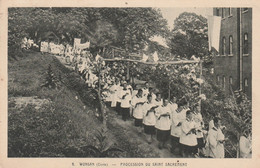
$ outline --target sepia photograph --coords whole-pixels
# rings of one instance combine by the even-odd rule
[[[194,7],[187,8],[167,7],[27,7],[8,7],[8,141],[7,158],[150,158],[248,158],[252,158],[252,14],[253,8],[249,7]]]

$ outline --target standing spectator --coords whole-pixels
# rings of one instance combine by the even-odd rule
[[[143,116],[144,131],[147,136],[147,140],[149,144],[152,143],[153,134],[154,136],[155,134],[155,127],[156,121],[155,110],[158,106],[153,104],[152,101],[152,96],[150,95],[147,96],[148,101],[143,105],[143,110],[144,118]]]
[[[157,139],[159,142],[159,149],[165,148],[165,144],[168,139],[170,134],[171,122],[171,109],[169,103],[167,99],[164,99],[163,104],[164,105],[160,106],[156,109],[156,113],[157,119],[155,127],[157,130]]]

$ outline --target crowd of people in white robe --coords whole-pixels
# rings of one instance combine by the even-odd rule
[[[225,153],[224,146],[226,139],[223,133],[225,127],[221,125],[220,117],[217,115],[207,124],[204,123],[200,110],[196,107],[191,109],[186,99],[178,100],[178,102],[174,96],[171,101],[162,98],[159,92],[155,93],[155,90],[146,82],[144,88],[138,89],[132,87],[128,81],[127,83],[124,75],[121,79],[108,75],[102,81],[105,85],[106,91],[104,93],[106,96],[105,101],[109,103],[112,108],[114,108],[118,115],[121,115],[123,120],[125,121],[134,119],[134,124],[137,128],[139,133],[144,133],[149,144],[153,143],[155,135],[159,143],[159,149],[167,148],[167,143],[170,139],[171,148],[171,152],[180,154],[183,157],[196,157],[225,158]],[[74,69],[78,72],[90,87],[95,87],[98,78],[92,71],[93,65],[93,61],[97,62],[100,56],[98,55],[94,58],[90,52],[75,48],[71,46],[67,45],[64,49],[60,50],[72,65]],[[241,136],[240,147],[240,157],[251,157],[251,142],[249,134],[247,133],[243,136]],[[47,50],[52,50],[51,44],[49,43],[45,45],[42,43],[42,49],[46,45],[46,52],[52,52]]]
[[[124,121],[134,119],[134,125],[138,128],[139,133],[143,133],[146,135],[147,141],[150,145],[154,140],[154,135],[159,142],[158,149],[167,148],[168,139],[171,143],[171,152],[180,154],[183,157],[198,157],[221,158],[225,158],[225,151],[224,146],[226,139],[223,133],[225,127],[221,125],[221,118],[217,115],[207,124],[204,123],[203,119],[198,107],[190,109],[189,104],[185,98],[177,102],[174,96],[170,102],[168,99],[162,99],[160,92],[154,93],[155,89],[151,88],[147,82],[145,83],[145,87],[134,91],[130,84],[124,81],[120,84],[120,80],[116,80],[110,85],[108,97],[106,101],[111,102],[111,107],[114,108],[118,115],[121,115]],[[245,147],[250,146],[248,139],[243,136],[240,145],[240,157],[250,157],[251,150]]]
[[[170,101],[167,99],[162,99],[161,95],[158,91],[155,95],[153,87],[152,89],[147,82],[145,88],[133,91],[132,86],[125,82],[121,85],[119,80],[117,80],[110,86],[110,94],[107,100],[111,102],[111,107],[115,109],[119,116],[121,114],[124,121],[134,118],[134,125],[139,129],[139,133],[144,132],[147,138],[149,144],[153,142],[155,134],[159,142],[158,149],[167,148],[166,142],[171,138],[171,151],[174,153],[179,152],[180,155],[184,157],[203,156],[218,158],[224,158],[224,143],[225,139],[219,122],[220,120],[215,117],[213,127],[208,130],[204,129],[204,124],[201,113],[196,109],[191,110],[189,107],[189,103],[184,99],[177,104],[175,97]]]
[[[31,39],[26,37],[24,37],[21,42],[21,48],[24,49],[28,50],[29,49],[33,47],[38,48],[40,47]]]

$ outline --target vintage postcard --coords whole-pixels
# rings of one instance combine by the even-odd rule
[[[0,70],[1,107],[0,120],[0,168],[31,167],[35,168],[54,167],[78,168],[83,167],[153,167],[157,168],[174,167],[259,167],[260,163],[259,122],[258,105],[259,99],[258,84],[259,44],[259,10],[260,4],[256,1],[187,1],[133,1],[129,0],[95,1],[47,1],[12,0],[0,2],[1,31],[0,36],[1,65]]]

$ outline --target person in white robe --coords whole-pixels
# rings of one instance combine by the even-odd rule
[[[118,80],[119,84],[118,82],[119,85],[116,92],[116,108],[115,108],[118,115],[122,115],[121,112],[121,98],[122,100],[121,94],[121,90],[124,88],[122,87],[123,83],[122,84],[122,86],[120,80],[119,82]]]
[[[157,92],[156,94],[156,98],[154,100],[152,99],[153,104],[160,106],[164,105],[163,104],[163,99],[161,97],[161,93]]]
[[[239,157],[242,158],[252,158],[252,142],[251,135],[249,131],[244,131],[244,134],[240,137],[239,146]]]
[[[133,97],[133,88],[130,82],[130,80],[128,80],[127,83],[127,88],[130,92]],[[133,109],[131,105],[130,108],[130,117],[133,117]],[[132,97],[131,98],[132,100]]]
[[[220,119],[217,117],[215,117],[213,121],[214,121],[214,127],[209,130],[208,133],[206,144],[206,156],[212,158],[224,158],[224,143],[225,139],[224,134],[223,134],[221,129],[220,128],[221,124],[220,123]]]
[[[171,108],[168,100],[166,99],[163,100],[163,105],[158,107],[155,111],[157,112],[155,114],[157,118],[155,127],[157,130],[157,139],[159,142],[159,149],[165,148],[166,146],[165,147],[166,142],[169,138],[170,134],[171,122]]]
[[[134,126],[135,125],[139,130],[140,133],[142,131],[143,115],[143,105],[146,101],[145,97],[141,96],[143,95],[142,91],[143,93],[142,89],[139,89],[137,94],[133,97],[131,102],[133,109],[133,116],[135,120]]]
[[[178,108],[178,104],[176,103],[177,101],[176,97],[173,97],[171,101],[169,102],[172,114],[174,111],[175,113]]]
[[[209,130],[213,128],[214,126],[214,121],[213,121],[215,117],[216,117],[220,118],[220,114],[219,113],[215,115],[214,115],[212,119],[211,121],[210,119],[209,126]]]
[[[201,113],[197,110],[195,110],[193,115],[193,119],[195,123],[196,131],[197,140],[198,144],[197,146],[198,156],[201,155],[201,156],[205,154],[203,154],[203,149],[205,145],[203,132],[204,124],[203,119]]]
[[[148,101],[143,105],[143,116],[144,132],[146,135],[147,141],[149,144],[152,143],[153,137],[154,134],[155,136],[155,126],[156,122],[155,109],[159,107],[159,106],[152,103],[152,96],[150,95],[147,96]]]
[[[24,37],[21,43],[21,48],[23,49],[27,49],[26,46],[27,48],[27,43],[28,41],[26,37]],[[41,41],[41,47],[42,45],[43,41],[42,43]]]
[[[149,93],[148,94],[152,95],[152,101],[155,101],[156,98],[156,94],[154,92],[154,88],[150,87],[148,89]]]
[[[180,103],[180,108],[179,106],[176,110],[172,111],[172,120],[171,131],[171,135],[172,147],[171,151],[173,154],[175,150],[178,150],[179,154],[183,154],[181,153],[182,151],[181,146],[179,142],[180,141],[180,137],[182,133],[182,131],[181,127],[182,123],[186,120],[186,112],[190,109],[187,107],[187,103],[188,102],[184,101]],[[173,109],[177,108],[175,107],[176,108],[171,108]]]
[[[181,125],[181,132],[182,130],[180,137],[180,143],[182,146],[182,156],[185,157],[193,157],[196,152],[197,141],[196,132],[195,122],[192,119],[192,113],[189,109],[186,113],[186,119]]]
[[[217,158],[224,158],[225,156],[225,151],[224,146],[225,140],[226,140],[221,128],[223,127],[219,127],[218,130],[217,139],[218,145],[217,143],[216,149],[217,153],[215,154],[217,154]]]
[[[117,101],[118,100],[117,91],[120,90],[120,84],[118,79],[117,78],[111,87],[110,86],[111,98],[112,102],[111,103],[111,107],[114,108],[116,107]]]
[[[127,83],[125,83],[127,82],[123,83],[123,88],[120,93],[121,105],[120,104],[121,110],[122,118],[125,122],[128,118],[129,120],[130,114],[130,106],[131,96],[131,92],[128,88],[127,90]]]

